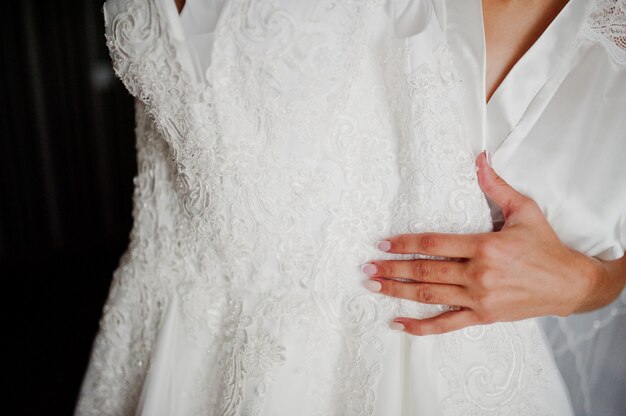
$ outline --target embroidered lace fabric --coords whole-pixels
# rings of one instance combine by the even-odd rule
[[[448,334],[421,338],[390,330],[387,325],[394,316],[426,317],[447,311],[450,306],[421,304],[370,293],[362,286],[361,264],[373,258],[416,258],[375,251],[375,242],[392,234],[425,231],[468,233],[492,230],[489,208],[477,184],[473,157],[465,137],[458,102],[459,81],[446,46],[435,27],[403,39],[395,36],[384,1],[309,2],[233,0],[226,3],[216,24],[211,61],[205,73],[197,74],[188,50],[172,26],[167,1],[109,0],[105,5],[107,42],[116,73],[135,97],[138,173],[135,179],[134,222],[130,244],[114,276],[75,413],[79,415],[171,414],[184,415],[571,415],[566,392],[545,339],[535,320],[472,327]]]
[[[591,11],[584,32],[589,39],[602,43],[607,49],[614,60],[622,65],[626,63],[626,0],[595,0],[591,5]]]

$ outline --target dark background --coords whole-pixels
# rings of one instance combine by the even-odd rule
[[[7,415],[68,415],[72,413],[113,271],[127,245],[131,224],[133,177],[136,170],[134,140],[134,114],[132,98],[113,74],[104,36],[102,0],[55,1],[13,0],[13,4],[1,1],[0,12],[2,86],[0,103],[2,125],[0,147],[0,273],[6,285],[2,288],[4,316],[8,320],[9,332],[3,343],[10,350],[4,354],[9,370],[5,375],[8,403],[3,405],[1,413]]]

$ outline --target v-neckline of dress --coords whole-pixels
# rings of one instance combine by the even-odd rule
[[[163,29],[171,35],[177,47],[177,60],[186,74],[193,82],[192,88],[196,88],[199,86],[206,86],[207,81],[204,76],[211,66],[210,64],[204,73],[199,73],[191,58],[192,54],[189,48],[188,41],[183,25],[182,14],[187,6],[187,3],[179,13],[174,1],[172,0],[156,0],[157,5],[159,12],[165,20]],[[216,31],[227,12],[230,2],[227,1],[221,10],[216,22],[214,31]]]
[[[587,14],[587,0],[570,0],[562,9],[534,43],[514,65],[486,103],[486,51],[482,0],[472,0],[464,1],[448,0],[446,8],[446,38],[456,57],[455,62],[465,85],[465,104],[468,138],[475,154],[482,150],[489,150],[496,160],[498,154],[505,148],[518,145],[508,139],[511,133],[522,119],[530,105],[567,57],[571,55],[577,40],[577,34]]]
[[[169,34],[174,44],[173,47],[176,47],[176,60],[181,66],[182,71],[195,83],[201,81],[192,61],[190,52],[187,43],[187,39],[183,28],[180,14],[173,0],[155,0],[159,15],[164,20],[162,29]]]

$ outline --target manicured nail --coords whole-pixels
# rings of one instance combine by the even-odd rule
[[[374,292],[378,292],[381,290],[382,286],[380,282],[375,280],[367,280],[364,282],[364,286],[369,290]]]
[[[377,242],[377,248],[382,251],[387,251],[391,248],[391,244],[390,241],[386,240],[381,240]]]
[[[405,328],[405,326],[401,323],[393,321],[391,323],[390,321],[389,327],[394,330],[396,330],[403,331]]]
[[[363,264],[361,268],[364,273],[368,275],[372,275],[376,273],[377,272],[377,268],[375,264],[369,263]]]

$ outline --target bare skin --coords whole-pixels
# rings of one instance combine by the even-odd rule
[[[431,260],[373,260],[362,270],[371,277],[364,283],[369,289],[386,295],[413,300],[421,303],[457,305],[459,310],[446,312],[435,317],[420,320],[401,317],[394,319],[391,327],[415,335],[440,334],[473,325],[517,320],[546,315],[566,316],[603,307],[618,297],[626,284],[626,255],[614,261],[604,261],[569,248],[561,242],[535,201],[518,192],[509,185],[488,165],[485,154],[481,153],[477,159],[479,185],[487,196],[500,206],[505,216],[504,227],[498,232],[466,235],[450,234],[406,234],[391,236],[381,249],[395,253],[414,253],[450,257],[453,261]],[[517,1],[513,0],[483,0],[483,8],[487,55],[487,76],[486,95],[488,100],[513,66],[541,35],[565,4],[564,0]],[[393,281],[387,278],[406,278],[414,282]]]
[[[487,100],[489,100],[497,88],[515,64],[536,41],[567,3],[567,0],[483,0],[483,11],[487,65],[486,77],[487,89]]]
[[[180,14],[185,4],[185,0],[175,0],[176,6],[179,14]]]

